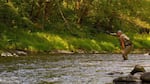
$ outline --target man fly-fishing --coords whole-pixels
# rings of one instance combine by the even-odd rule
[[[116,35],[118,36],[120,43],[120,44],[122,51],[122,55],[124,60],[128,60],[128,55],[132,49],[133,47],[133,46],[132,42],[131,42],[129,37],[123,33],[122,32],[120,29],[119,31],[117,31]]]
[[[132,42],[131,42],[129,37],[123,33],[122,32],[121,30],[118,30],[117,33],[108,33],[114,36],[117,36],[119,39],[121,48],[122,56],[124,60],[128,60],[128,55],[131,51],[133,47],[133,46]]]

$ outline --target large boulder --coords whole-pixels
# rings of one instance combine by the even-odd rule
[[[141,81],[139,77],[136,77],[132,75],[128,75],[128,76],[119,77],[113,80],[113,82],[137,82]]]
[[[146,71],[143,66],[139,65],[135,65],[134,69],[129,73],[132,75],[136,74],[134,73],[142,72],[146,72]]]
[[[112,84],[144,84],[140,82],[116,82]],[[144,83],[145,84],[145,83]],[[147,84],[147,83],[146,83]]]
[[[113,80],[113,81],[115,84],[119,84],[119,82],[121,82],[128,84],[140,84],[141,80],[142,82],[141,78],[142,74],[144,76],[143,74],[146,72],[143,66],[139,65],[136,65],[132,71],[131,71],[129,75],[125,76],[119,77]],[[144,77],[142,78],[146,79],[148,78]],[[149,77],[149,79],[150,79],[150,78]],[[123,83],[121,83],[121,84],[122,84]]]
[[[144,82],[149,82],[150,84],[150,72],[147,72],[141,75],[141,80]]]

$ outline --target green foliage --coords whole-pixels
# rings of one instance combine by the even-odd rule
[[[13,27],[11,26],[15,25],[15,22],[19,22],[19,16],[17,10],[13,5],[12,3],[4,3],[6,4],[2,4],[0,7],[0,22],[5,23],[7,25]]]
[[[100,45],[102,48],[102,50],[109,51],[113,51],[115,48],[114,44],[113,44],[110,42],[101,42]]]
[[[92,39],[93,40],[87,39],[78,39],[80,38],[76,39],[78,38],[74,38],[72,39],[69,40],[70,45],[71,43],[72,45],[75,49],[79,49],[87,51],[92,51],[96,50],[97,51],[101,51],[101,48],[96,41]]]
[[[119,44],[119,39],[118,41],[117,37],[108,35],[101,33],[98,35],[97,35],[96,39],[98,40],[99,44],[102,48],[103,49],[101,50],[110,51],[118,50]]]
[[[0,9],[0,21],[1,23],[0,24],[5,24],[5,26],[8,26],[10,28],[17,28],[21,27],[24,28],[28,28],[33,27],[33,24],[30,19],[29,19],[25,17],[21,17],[20,13],[18,12],[18,8],[17,8],[13,5],[14,4],[10,2],[8,3],[1,4]]]
[[[34,51],[36,52],[39,51],[66,50],[72,51],[76,51],[79,49],[87,51],[107,51],[111,52],[116,50],[119,51],[119,43],[116,37],[104,34],[107,31],[112,32],[116,32],[117,30],[121,30],[128,34],[128,35],[133,41],[135,48],[144,48],[148,49],[150,47],[149,36],[143,35],[138,34],[141,28],[145,28],[150,29],[150,23],[149,25],[150,20],[149,16],[150,14],[149,10],[150,6],[149,5],[150,1],[148,0],[90,0],[49,0],[11,0],[7,3],[8,2],[0,0],[0,39],[1,37],[0,46],[1,49],[20,49]]]
[[[150,45],[150,36],[146,34],[141,34],[143,35],[136,35],[134,36],[134,40],[135,48],[148,49],[149,49]]]

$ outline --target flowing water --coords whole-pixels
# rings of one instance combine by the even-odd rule
[[[150,56],[146,56],[142,54],[130,54],[129,56],[129,60],[125,61],[123,61],[122,55],[118,54],[76,54],[68,55],[62,54],[60,55],[37,55],[33,56],[15,57],[0,57],[0,84],[113,84],[112,81],[113,79],[118,77],[121,76],[128,75],[137,63],[138,64],[142,65],[147,70],[145,71],[150,71]]]

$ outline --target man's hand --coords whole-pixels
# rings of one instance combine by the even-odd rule
[[[124,54],[125,53],[124,50],[121,50],[121,53]]]
[[[118,34],[114,33],[108,33],[111,35],[116,36]]]

